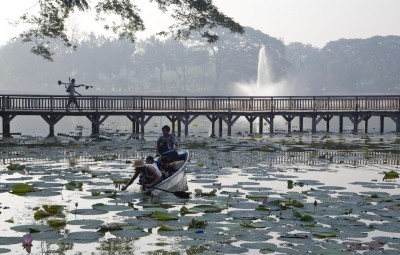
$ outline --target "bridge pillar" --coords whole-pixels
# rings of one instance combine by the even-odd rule
[[[192,115],[194,116],[186,115],[184,116],[179,116],[178,119],[179,119],[178,122],[178,129],[180,129],[179,127],[179,123],[182,122],[184,124],[185,128],[185,136],[188,136],[189,128],[190,123],[198,117],[198,115]]]
[[[312,133],[316,133],[318,121],[317,119],[318,115],[314,114],[313,113],[312,120]]]
[[[291,131],[291,121],[293,120],[295,116],[287,115],[282,115],[282,117],[287,121],[288,129],[289,134]]]
[[[227,136],[231,136],[232,130],[232,117],[230,114],[227,118]]]
[[[395,122],[396,128],[396,133],[399,133],[400,131],[400,114],[399,114],[395,116],[392,116],[391,119]]]
[[[222,127],[223,121],[221,117],[219,119],[219,137],[222,137]]]
[[[274,117],[276,116],[272,115],[271,115],[269,119],[270,131],[270,133],[274,133]]]
[[[345,116],[341,115],[339,117],[339,133],[343,133],[343,126],[344,120],[343,122],[344,117]]]
[[[215,133],[215,123],[218,119],[219,118],[214,115],[206,115],[206,116],[211,122],[211,133],[210,137],[214,137],[216,136]]]
[[[3,137],[11,137],[10,126],[11,121],[16,115],[5,114],[1,115],[2,119],[2,129]]]
[[[299,116],[299,131],[302,132],[304,131],[304,117],[303,116]]]
[[[253,124],[254,120],[258,117],[250,116],[245,116],[246,118],[249,122],[250,127],[249,130],[249,134],[253,134]]]
[[[385,116],[381,115],[380,118],[380,133],[383,133],[384,131],[384,120]]]
[[[353,132],[356,133],[358,132],[358,124],[363,120],[362,116],[361,116],[358,114],[354,114],[353,116],[349,116],[349,118],[353,124]]]
[[[365,122],[364,129],[365,127],[365,133],[368,133],[368,121],[371,117],[373,115],[369,114],[366,114],[363,118],[363,119]]]
[[[263,117],[261,116],[259,116],[259,134],[262,134],[263,132]]]
[[[49,127],[49,133],[48,137],[54,137],[54,128],[56,123],[63,118],[64,115],[60,114],[49,114],[51,115],[42,114],[41,117],[48,123]]]
[[[330,130],[330,120],[332,119],[333,115],[327,115],[324,117],[323,118],[326,122],[326,132],[329,132]]]
[[[101,116],[101,114],[87,114],[86,117],[91,121],[92,125],[92,136],[98,136],[100,132],[100,125],[107,119],[109,115],[105,115],[102,119]]]

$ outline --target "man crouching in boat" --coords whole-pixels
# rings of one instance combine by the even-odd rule
[[[126,190],[135,180],[140,174],[139,184],[143,186],[144,189],[150,188],[162,181],[162,175],[160,171],[153,166],[149,164],[150,165],[146,165],[143,160],[139,159],[134,162],[135,172],[134,174],[128,182],[128,183],[121,188],[122,191]]]

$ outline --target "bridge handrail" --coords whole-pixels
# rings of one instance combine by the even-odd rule
[[[287,112],[294,111],[324,112],[335,111],[353,111],[357,112],[366,111],[400,111],[400,95],[381,95],[359,96],[278,96],[274,97],[260,96],[146,96],[115,96],[90,95],[77,97],[82,110],[91,111],[136,111],[140,112],[149,111],[172,111],[193,112],[197,111],[246,112],[276,112],[283,111]],[[64,110],[69,98],[68,96],[56,95],[34,95],[4,94],[0,96],[0,111],[18,111],[22,110],[39,111],[57,111]]]

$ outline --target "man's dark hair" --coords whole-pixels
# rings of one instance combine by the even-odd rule
[[[160,160],[162,164],[163,163],[169,163],[169,158],[166,156],[162,156]]]
[[[153,156],[149,156],[146,158],[146,162],[148,160],[152,162],[154,162],[154,157]]]
[[[162,130],[165,130],[169,132],[170,131],[170,127],[168,125],[164,125],[162,128]]]
[[[71,79],[71,83],[75,83],[75,79]]]

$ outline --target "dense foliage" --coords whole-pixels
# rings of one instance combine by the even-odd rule
[[[91,2],[86,0],[39,0],[37,12],[23,14],[20,19],[21,23],[29,24],[30,28],[21,34],[22,42],[33,42],[36,44],[31,48],[31,52],[44,58],[51,61],[53,60],[54,51],[51,46],[52,39],[60,39],[63,45],[70,48],[75,49],[77,45],[72,42],[66,33],[67,29],[65,23],[68,18],[74,11],[87,12],[91,9]],[[217,27],[223,27],[228,29],[234,33],[244,33],[243,27],[237,23],[231,18],[226,16],[222,13],[213,5],[211,0],[149,0],[156,2],[159,9],[166,13],[170,13],[176,23],[170,26],[169,31],[162,31],[160,34],[168,35],[173,34],[175,38],[182,39],[186,39],[190,38],[193,32],[198,32],[207,42],[212,43],[218,40],[218,36],[211,30]],[[93,6],[97,14],[96,19],[106,21],[106,17],[118,17],[109,21],[104,26],[104,28],[113,32],[121,39],[127,39],[132,42],[136,42],[136,33],[145,30],[145,25],[140,15],[140,9],[134,4],[135,0],[100,0]]]
[[[392,36],[361,39],[342,40],[331,42],[321,49],[299,43],[291,44],[286,46],[280,41],[252,28],[247,27],[244,34],[231,33],[225,29],[215,29],[216,34],[222,39],[213,44],[206,43],[199,37],[186,41],[177,41],[171,36],[164,40],[154,37],[133,44],[127,40],[113,40],[91,35],[79,43],[80,51],[65,51],[63,47],[59,47],[53,62],[48,62],[26,52],[32,45],[22,44],[18,41],[11,42],[0,48],[0,74],[2,78],[0,90],[35,94],[42,93],[58,94],[65,92],[57,84],[58,80],[68,81],[68,77],[75,77],[78,83],[83,83],[94,86],[96,90],[84,91],[84,94],[103,93],[159,94],[160,92],[174,95],[209,94],[230,95],[234,94],[234,86],[238,83],[253,83],[257,78],[257,68],[258,56],[261,46],[265,46],[270,64],[271,83],[282,82],[288,84],[285,95],[311,95],[349,93],[358,94],[364,93],[377,94],[385,93],[396,94],[400,93],[400,37]],[[53,41],[56,46],[61,42]]]

